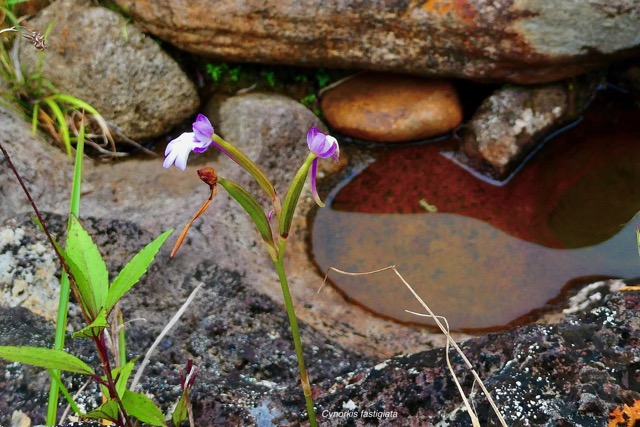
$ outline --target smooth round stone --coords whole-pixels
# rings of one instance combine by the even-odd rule
[[[365,140],[381,142],[404,142],[424,139],[447,133],[456,128],[462,122],[462,109],[454,86],[450,81],[428,79],[414,76],[380,73],[367,73],[353,77],[323,95],[321,105],[324,116],[333,129],[349,136]]]

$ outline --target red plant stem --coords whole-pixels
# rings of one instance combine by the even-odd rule
[[[120,409],[122,419],[119,421],[122,426],[133,427],[131,420],[127,416],[124,406],[117,393],[116,385],[111,372],[111,368],[107,348],[104,337],[104,331],[100,331],[98,337],[94,336],[93,340],[99,355],[107,380],[105,384],[112,399],[116,400]]]

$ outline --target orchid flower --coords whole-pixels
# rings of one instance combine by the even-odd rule
[[[206,116],[199,114],[193,124],[193,132],[188,132],[184,133],[177,138],[171,141],[167,146],[165,152],[166,157],[163,163],[163,168],[168,168],[173,164],[181,170],[185,170],[188,157],[191,151],[198,153],[203,153],[213,142],[214,128]]]
[[[317,173],[318,158],[332,158],[336,163],[339,158],[339,148],[337,140],[332,136],[322,133],[315,127],[311,127],[308,132],[307,137],[307,141],[309,149],[316,157],[313,160],[311,171],[311,177],[312,195],[317,204],[321,207],[325,206],[318,196],[316,183]]]

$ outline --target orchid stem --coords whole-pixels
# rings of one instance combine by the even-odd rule
[[[291,330],[299,369],[301,383],[305,399],[309,419],[311,427],[316,427],[317,425],[314,406],[309,379],[306,370],[298,323],[291,294],[289,288],[284,265],[284,257],[287,240],[286,238],[280,238],[278,257],[275,263],[276,269],[281,285],[286,308]]]

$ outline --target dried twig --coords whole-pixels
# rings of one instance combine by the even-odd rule
[[[426,311],[427,313],[419,313],[408,310],[405,311],[412,314],[433,318],[442,333],[446,336],[447,340],[445,349],[446,363],[471,418],[474,427],[479,427],[480,425],[478,418],[463,390],[461,385],[458,380],[449,357],[449,346],[453,347],[463,360],[467,367],[472,373],[477,383],[478,383],[503,427],[507,427],[505,420],[481,379],[471,363],[462,351],[451,335],[448,323],[445,317],[436,315],[433,312],[393,265],[373,271],[356,273],[343,271],[332,267],[328,269],[320,289],[325,285],[330,269],[344,275],[355,276],[374,274],[389,270],[392,270],[396,274]]]
[[[134,391],[143,374],[144,370],[148,364],[151,356],[153,352],[164,337],[178,321],[204,284],[200,283],[191,293],[185,302],[167,324],[150,347],[147,352],[139,368],[138,369],[130,386],[130,390]]]

